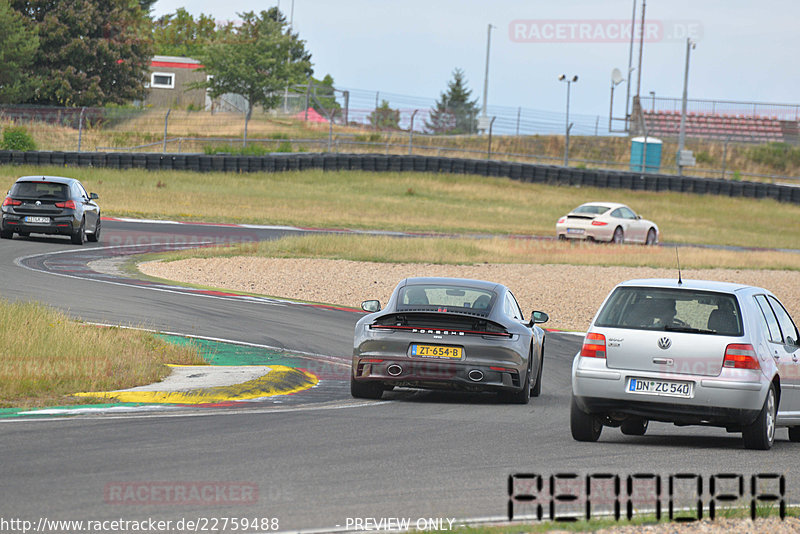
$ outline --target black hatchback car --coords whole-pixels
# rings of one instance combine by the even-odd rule
[[[100,209],[95,201],[99,197],[94,193],[88,193],[77,179],[53,176],[26,176],[18,179],[12,187],[2,205],[2,225],[0,229],[0,237],[10,240],[15,232],[21,236],[27,236],[33,233],[67,235],[71,237],[72,243],[81,245],[87,240],[95,242],[99,240],[101,228]]]

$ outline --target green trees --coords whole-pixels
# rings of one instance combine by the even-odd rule
[[[326,117],[336,118],[341,115],[341,105],[336,101],[334,89],[334,80],[330,74],[326,74],[324,78],[320,81],[312,78],[313,90],[317,100],[311,99],[311,106],[322,115]]]
[[[388,100],[382,100],[381,105],[371,112],[368,117],[369,124],[376,128],[384,130],[391,129],[399,129],[400,111],[395,109],[390,108]]]
[[[230,29],[224,39],[220,39],[207,46],[197,57],[204,65],[204,69],[211,77],[208,81],[199,83],[198,87],[208,88],[211,97],[216,98],[228,92],[244,96],[248,103],[245,120],[245,145],[247,136],[247,123],[251,117],[254,106],[261,106],[266,110],[277,106],[281,100],[283,91],[287,84],[301,83],[313,73],[310,60],[311,55],[305,49],[305,42],[289,29],[285,18],[275,7],[256,15],[253,11],[238,15],[242,18],[242,25]]]
[[[0,150],[7,150],[30,151],[36,150],[36,143],[32,137],[23,126],[8,126],[3,130],[2,137],[0,141]]]
[[[34,26],[39,40],[39,47],[34,53],[29,75],[35,87],[27,96],[26,102],[67,106],[87,106],[111,103],[121,104],[143,96],[145,76],[152,52],[149,31],[150,20],[147,11],[152,1],[134,2],[123,0],[54,2],[47,0],[11,0],[10,6]]]
[[[270,109],[279,102],[285,87],[305,82],[312,73],[311,56],[306,50],[304,41],[291,31],[285,18],[276,7],[257,15],[253,12],[241,14],[241,26],[230,23],[218,25],[211,16],[202,14],[197,19],[182,8],[153,22],[149,11],[156,0],[0,0],[0,103],[30,103],[61,106],[100,106],[108,104],[127,104],[145,96],[149,67],[153,54],[188,56],[201,60],[212,79],[196,86],[207,87],[213,98],[231,92],[244,96],[248,102],[248,120],[255,105]],[[326,76],[316,94],[322,105],[330,114],[340,110],[334,97],[332,77]]]
[[[28,68],[33,60],[33,55],[38,47],[38,37],[31,23],[20,14],[12,9],[9,0],[0,0],[0,28],[2,28],[3,36],[0,40],[0,103],[16,103],[23,99],[32,82],[28,74]]]
[[[195,58],[202,53],[204,47],[213,42],[218,36],[217,24],[211,15],[200,14],[196,20],[185,8],[178,8],[174,14],[163,15],[153,22],[154,53],[159,55],[180,56]],[[233,24],[229,23],[219,28],[219,34],[229,33]]]
[[[474,133],[477,125],[477,116],[478,112],[477,99],[469,100],[472,92],[467,86],[463,70],[456,68],[453,72],[453,78],[448,84],[447,92],[441,94],[439,99],[431,110],[429,119],[425,124],[426,129],[431,133],[438,134],[465,134]]]

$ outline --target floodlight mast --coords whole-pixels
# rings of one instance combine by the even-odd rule
[[[609,132],[613,132],[613,127],[612,123],[613,119],[613,105],[614,91],[615,87],[623,81],[625,81],[620,70],[617,68],[613,68],[611,76],[611,94],[610,101],[609,124]],[[627,114],[625,120],[627,123]],[[622,131],[628,131],[626,129]]]
[[[578,82],[578,76],[574,75],[572,79],[568,79],[565,74],[560,74],[557,80],[567,83],[566,117],[565,130],[565,140],[564,163],[564,167],[568,166],[569,142],[569,136],[572,125],[569,121],[570,85],[574,82]]]
[[[685,145],[685,127],[687,110],[688,90],[688,82],[690,58],[691,49],[695,48],[696,44],[691,38],[687,38],[686,43],[686,54],[685,65],[684,82],[682,98],[682,108],[679,133],[677,165],[678,171],[678,175],[682,177],[683,167],[683,162],[682,158]]]
[[[629,131],[629,107],[631,83],[631,74],[634,69],[632,66],[634,41],[635,31],[634,31],[636,20],[636,6],[637,0],[633,0],[632,16],[631,23],[631,36],[629,48],[629,52],[627,76],[625,109],[624,126],[624,131]]]
[[[486,50],[485,73],[484,86],[482,107],[482,111],[481,116],[485,118],[487,114],[488,84],[489,68],[490,51],[491,33],[492,28],[496,28],[492,24],[488,24],[487,31],[487,46]]]

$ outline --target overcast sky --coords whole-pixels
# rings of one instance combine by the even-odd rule
[[[455,67],[463,68],[474,95],[482,100],[485,63],[487,24],[493,24],[491,45],[488,105],[520,107],[564,113],[566,87],[556,79],[560,73],[580,76],[571,91],[571,113],[608,117],[611,71],[617,67],[625,74],[628,62],[627,28],[632,14],[632,0],[496,0],[491,2],[474,0],[294,0],[293,27],[308,44],[317,78],[330,73],[338,86],[435,99],[445,87]],[[691,56],[689,96],[697,98],[800,103],[800,2],[794,0],[648,0],[646,7],[648,26],[642,66],[641,96],[682,96],[686,31],[696,35],[698,43]],[[171,13],[182,6],[195,15],[205,13],[221,20],[236,20],[238,12],[257,11],[278,4],[288,18],[293,0],[254,2],[245,0],[207,1],[157,0],[153,15]],[[624,108],[625,82],[619,85],[615,94],[615,116]],[[641,14],[641,0],[637,0],[637,20]],[[632,75],[635,94],[636,71]]]

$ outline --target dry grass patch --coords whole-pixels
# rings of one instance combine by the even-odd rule
[[[719,177],[719,173],[699,173],[701,169],[721,170],[724,158],[728,178],[735,176],[734,172],[773,175],[799,176],[800,162],[796,155],[782,155],[781,151],[790,149],[774,143],[766,147],[747,144],[728,143],[727,149],[723,142],[687,138],[686,147],[695,153],[699,165],[692,172],[705,177]],[[120,148],[156,143],[163,139],[166,109],[140,109],[110,108],[105,111],[106,121],[99,123],[89,114],[84,125],[82,145],[83,150],[90,151],[111,147]],[[172,109],[169,116],[167,133],[169,138],[199,138],[200,140],[168,144],[167,152],[202,152],[212,138],[228,138],[239,144],[243,135],[244,120],[241,113]],[[561,164],[565,138],[561,135],[496,135],[493,139],[493,157],[507,160],[554,164]],[[377,131],[365,125],[333,125],[334,150],[359,153],[376,153],[407,154],[408,131]],[[630,156],[630,139],[622,136],[572,136],[570,151],[572,165],[603,168],[614,162],[616,169],[627,170]],[[302,145],[307,150],[327,150],[328,125],[256,112],[248,125],[248,138],[253,139],[279,137],[284,138],[321,140],[322,144]],[[419,134],[414,137],[414,154],[484,159],[488,143],[485,136],[435,136]],[[60,125],[34,122],[24,124],[41,150],[78,150],[78,129]],[[664,139],[662,168],[674,168],[677,149],[677,139]],[[0,117],[0,128],[14,122]],[[157,144],[142,151],[160,151],[161,146]],[[350,144],[354,140],[363,144]]]
[[[317,170],[294,172],[238,174],[228,173],[154,172],[135,170],[41,168],[2,166],[0,170],[0,181],[7,189],[20,174],[40,173],[65,174],[81,179],[88,189],[100,194],[100,204],[105,215],[221,222],[458,233],[554,235],[556,219],[581,203],[592,200],[620,201],[629,205],[644,217],[655,221],[661,229],[661,241],[800,249],[800,206],[776,201],[687,194],[552,186],[517,182],[509,179],[459,175],[421,173],[327,172]]]
[[[127,388],[159,381],[170,373],[166,363],[198,365],[205,363],[197,347],[171,345],[148,333],[129,329],[105,328],[83,325],[70,319],[63,313],[40,304],[0,302],[0,345],[5,347],[3,357],[0,361],[0,407],[33,407],[60,404],[73,404],[97,402],[96,400],[72,397],[71,394],[82,391],[103,391]]]
[[[158,257],[167,261],[191,258],[250,256],[270,258],[316,258],[389,263],[418,263],[464,265],[487,263],[504,264],[557,264],[667,268],[676,268],[676,248],[664,246],[619,245],[520,238],[408,238],[362,235],[306,235],[285,237],[281,239],[226,247],[215,247],[169,253]],[[787,252],[763,251],[739,251],[685,246],[677,248],[681,266],[687,269],[762,269],[800,271],[800,254]]]

